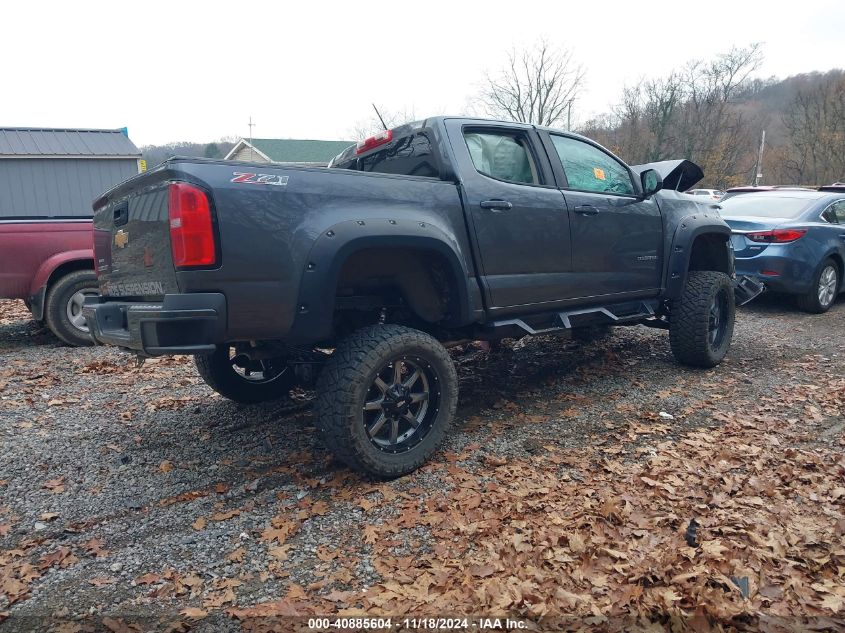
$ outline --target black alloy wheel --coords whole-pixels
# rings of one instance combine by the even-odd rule
[[[439,410],[440,396],[439,380],[428,362],[418,357],[401,356],[382,367],[373,380],[363,407],[364,415],[363,420],[370,441],[380,450],[392,453],[397,453],[409,450],[421,442],[430,431]]]
[[[728,330],[729,321],[728,316],[729,306],[728,289],[722,287],[714,296],[710,305],[708,327],[708,339],[710,344],[713,349],[721,348]]]

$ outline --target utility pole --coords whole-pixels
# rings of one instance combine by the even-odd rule
[[[759,185],[763,175],[762,172],[762,167],[763,155],[765,143],[765,129],[762,132],[762,137],[756,164],[755,165],[755,170],[754,187]]]
[[[248,125],[249,127],[249,133],[250,155],[250,159],[254,161],[254,154],[252,146],[253,140],[253,128],[255,124],[253,123],[251,115],[250,116]]]
[[[571,131],[572,130],[571,125],[571,121],[572,105],[573,101],[574,100],[570,99],[568,104],[567,125],[567,131]]]

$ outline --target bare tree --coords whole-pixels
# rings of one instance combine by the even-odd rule
[[[821,82],[808,89],[799,91],[782,117],[786,128],[789,148],[787,152],[785,164],[787,171],[796,182],[806,184],[824,184],[843,179],[845,175],[845,72],[832,73]]]
[[[488,114],[497,118],[540,125],[552,126],[569,116],[571,107],[583,87],[585,76],[585,69],[575,58],[571,50],[551,45],[543,39],[531,48],[519,52],[515,51],[510,52],[508,66],[495,76],[488,75],[480,97]]]
[[[663,77],[644,80],[633,86],[625,87],[619,105],[613,109],[613,125],[600,131],[596,139],[608,145],[632,163],[648,162],[677,158],[688,158],[700,164],[704,170],[707,184],[720,187],[741,184],[752,165],[761,121],[751,121],[737,104],[738,97],[744,90],[750,74],[759,67],[762,57],[760,45],[753,44],[743,48],[735,48],[710,60],[693,61]]]
[[[389,130],[404,124],[418,120],[413,106],[405,107],[395,110],[390,110],[378,108],[384,123]],[[376,115],[375,110],[370,117],[357,121],[349,131],[349,134],[353,140],[360,140],[373,135],[384,129],[382,122]]]
[[[621,103],[614,108],[619,134],[619,142],[627,159],[636,163],[652,162],[671,158],[676,151],[677,142],[676,133],[678,111],[682,107],[686,96],[683,84],[678,73],[672,72],[667,77],[643,81],[634,86],[626,86],[623,90]]]
[[[683,139],[682,156],[699,162],[707,176],[707,181],[715,186],[723,187],[741,184],[748,167],[741,164],[744,157],[748,155],[747,150],[756,146],[756,134],[750,134],[752,128],[743,121],[742,114],[734,107],[737,95],[749,76],[760,67],[763,58],[761,44],[753,43],[746,47],[735,48],[709,61],[694,61],[687,64],[680,73],[687,92],[679,123],[679,138]]]

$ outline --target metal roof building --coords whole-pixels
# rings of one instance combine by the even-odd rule
[[[252,162],[261,162],[318,166],[325,166],[333,158],[354,143],[349,141],[302,140],[298,139],[245,139],[241,138],[226,156],[226,160],[236,160]]]
[[[24,128],[0,128],[0,219],[19,218],[35,218],[90,217],[92,213],[92,202],[100,194],[114,185],[138,173],[141,152],[129,139],[125,130]]]

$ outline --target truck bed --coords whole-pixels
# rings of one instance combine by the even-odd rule
[[[309,268],[310,255],[339,236],[378,243],[380,235],[389,236],[392,230],[409,227],[446,237],[459,253],[470,253],[457,185],[433,178],[308,167],[283,166],[190,158],[175,158],[108,191],[95,202],[94,227],[98,274],[104,298],[155,301],[174,293],[220,293],[226,298],[228,339],[285,338],[293,328],[298,314],[305,316],[309,308],[297,304],[304,275],[331,276],[315,265]],[[173,181],[192,183],[210,196],[219,252],[217,263],[208,269],[175,270],[170,250],[167,187]]]

